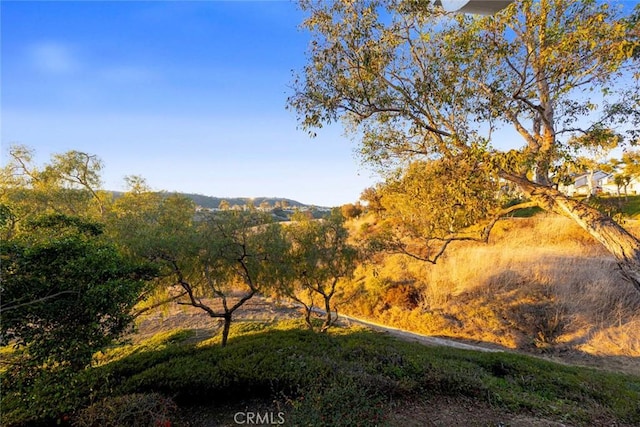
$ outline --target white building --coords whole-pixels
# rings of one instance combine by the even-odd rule
[[[559,184],[558,190],[569,196],[583,196],[600,194],[617,195],[631,195],[640,194],[640,179],[633,177],[627,184],[625,189],[624,183],[617,184],[614,173],[608,173],[601,171],[596,171],[592,173],[584,173],[575,177],[573,183],[568,185]]]

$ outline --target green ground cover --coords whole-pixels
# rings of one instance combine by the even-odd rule
[[[260,401],[281,416],[286,425],[335,426],[386,425],[393,407],[409,401],[426,401],[443,397],[464,398],[484,406],[516,414],[527,414],[577,425],[592,425],[603,419],[624,425],[640,424],[640,378],[588,368],[565,366],[526,356],[507,353],[485,353],[409,343],[361,328],[336,328],[325,334],[317,334],[304,329],[300,321],[286,321],[272,324],[242,323],[233,326],[228,346],[221,349],[217,337],[198,343],[189,330],[176,330],[160,334],[137,345],[123,345],[96,356],[95,366],[77,374],[61,371],[34,374],[3,372],[2,410],[3,424],[8,426],[77,423],[95,421],[95,425],[109,425],[107,417],[122,416],[124,406],[137,402],[138,407],[127,407],[131,417],[110,425],[141,425],[140,417],[150,421],[150,414],[141,415],[140,402],[170,425],[189,425],[184,416],[191,408],[207,406],[210,413],[233,422],[225,412],[239,402]],[[162,395],[172,399],[177,406],[162,400]],[[93,404],[92,410],[79,411]]]

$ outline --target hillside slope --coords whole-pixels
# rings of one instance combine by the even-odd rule
[[[443,258],[434,266],[399,254],[378,256],[374,262],[360,267],[356,279],[349,285],[354,289],[361,287],[364,291],[341,308],[344,313],[371,319],[381,323],[425,334],[461,338],[498,344],[507,348],[537,352],[572,352],[603,356],[640,357],[640,294],[629,284],[623,283],[613,259],[589,236],[570,221],[559,216],[539,215],[531,218],[510,218],[497,224],[488,244],[462,243],[451,245]],[[358,219],[351,224],[354,234],[375,226],[375,219],[370,216]],[[633,232],[634,226],[627,224]]]

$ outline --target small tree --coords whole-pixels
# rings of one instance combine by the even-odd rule
[[[217,209],[225,211],[230,209],[231,207],[228,201],[226,200],[221,200]]]
[[[111,197],[109,193],[100,190],[101,181],[100,172],[103,166],[101,160],[94,155],[74,150],[61,154],[52,155],[50,162],[42,167],[33,164],[34,151],[27,147],[17,145],[9,148],[9,160],[0,175],[2,187],[1,199],[14,207],[14,214],[19,218],[46,213],[58,213],[99,219],[104,214]]]
[[[175,273],[179,283],[187,293],[189,300],[178,302],[200,308],[212,317],[223,319],[222,347],[226,345],[234,313],[256,294],[267,289],[276,281],[274,265],[286,249],[279,230],[280,226],[272,220],[270,215],[262,214],[255,211],[231,211],[212,215],[198,226],[198,249],[197,264],[189,276],[185,276],[176,263]],[[222,310],[215,309],[201,300],[205,296],[217,298],[222,302]]]
[[[365,189],[361,194],[360,199],[366,203],[366,210],[377,214],[381,213],[384,209],[381,203],[380,186],[379,184],[377,187],[370,187]]]
[[[355,270],[359,253],[355,247],[348,243],[349,234],[344,225],[344,218],[339,209],[334,209],[328,219],[314,220],[302,215],[295,215],[291,224],[283,230],[291,243],[290,254],[287,260],[290,269],[280,277],[288,277],[279,290],[284,295],[303,305],[305,313],[305,320],[310,329],[315,329],[311,317],[317,310],[316,302],[319,297],[324,320],[320,328],[321,333],[325,331],[337,321],[337,306],[335,302],[335,297],[341,294],[340,284],[342,280],[351,278]]]
[[[621,161],[623,165],[623,175],[627,176],[631,179],[638,178],[640,177],[640,151],[634,150],[631,150],[624,152]]]
[[[129,190],[115,201],[107,217],[108,223],[106,230],[112,239],[132,258],[154,263],[159,270],[160,277],[141,299],[146,301],[144,307],[136,307],[136,316],[152,309],[174,301],[187,294],[175,287],[175,283],[168,279],[174,274],[169,261],[188,258],[196,256],[194,227],[195,205],[192,200],[184,196],[151,191],[142,177],[127,177]]]
[[[628,196],[627,188],[631,181],[632,177],[629,176],[624,174],[618,173],[614,173],[614,183],[616,184],[618,196],[620,196],[620,188],[624,188],[624,192],[625,200],[626,200]]]
[[[341,206],[341,212],[343,216],[347,219],[350,219],[355,218],[362,214],[362,206],[358,203],[354,204],[350,203],[346,204]]]
[[[237,310],[256,294],[270,283],[269,263],[273,253],[279,253],[277,241],[280,234],[275,228],[270,215],[253,211],[231,210],[202,215],[195,219],[195,205],[189,200],[180,196],[165,196],[155,193],[127,194],[117,201],[113,211],[118,213],[113,229],[118,233],[117,239],[123,242],[133,254],[156,263],[162,272],[159,291],[168,294],[161,299],[165,304],[172,301],[201,309],[211,317],[223,320],[222,345],[226,345],[232,319]],[[209,299],[218,300],[222,306],[219,310]]]
[[[379,202],[382,207],[378,215],[381,220],[373,234],[366,236],[371,250],[383,250],[394,253],[401,253],[423,261],[435,264],[452,241],[473,241],[486,242],[492,228],[499,218],[514,210],[527,206],[532,207],[534,203],[519,203],[511,207],[502,208],[503,200],[498,195],[503,191],[501,181],[480,160],[471,158],[467,159],[456,158],[455,160],[444,159],[430,162],[412,162],[404,172],[390,178],[377,190]],[[465,174],[469,177],[462,182],[456,178],[461,174]]]

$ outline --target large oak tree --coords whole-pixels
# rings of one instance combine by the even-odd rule
[[[406,203],[430,201],[422,210],[435,210],[443,218],[463,218],[443,228],[444,220],[435,221],[437,234],[431,237],[428,225],[421,228],[427,240],[434,237],[445,245],[473,222],[484,221],[488,228],[480,228],[480,237],[486,234],[495,218],[515,207],[505,210],[487,195],[487,185],[506,182],[518,185],[531,203],[573,219],[614,255],[624,276],[640,290],[640,242],[609,217],[561,193],[553,186],[561,166],[581,155],[585,148],[637,142],[640,119],[640,96],[638,88],[638,33],[634,23],[639,15],[624,16],[625,9],[605,2],[554,0],[519,0],[492,17],[449,14],[427,1],[301,1],[301,8],[309,14],[303,24],[312,34],[307,63],[294,85],[295,91],[288,104],[298,112],[301,125],[309,131],[340,119],[359,141],[363,159],[390,171],[402,168],[413,177],[422,168],[428,181],[415,196],[406,197]]]

